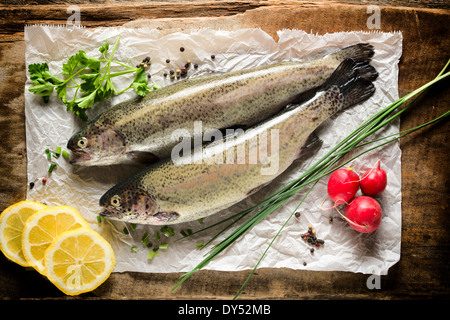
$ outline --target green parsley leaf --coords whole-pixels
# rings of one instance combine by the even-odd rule
[[[40,63],[30,64],[28,68],[30,75],[30,80],[35,84],[29,88],[30,92],[42,96],[45,102],[47,102],[54,89],[58,96],[66,106],[67,111],[71,112],[85,121],[87,120],[86,110],[93,107],[94,104],[126,91],[133,88],[138,95],[145,96],[150,90],[157,89],[157,86],[149,87],[146,78],[146,74],[144,69],[140,67],[131,67],[119,62],[112,60],[113,56],[119,40],[118,36],[108,59],[106,57],[109,47],[108,41],[100,46],[99,51],[103,57],[103,59],[88,56],[85,51],[80,50],[68,59],[63,65],[61,71],[65,78],[63,81],[50,73],[47,63]],[[135,73],[134,79],[130,85],[121,91],[117,91],[111,80],[111,78],[127,74],[130,73]],[[111,64],[113,63],[125,67],[125,70],[113,73],[111,73]],[[69,97],[68,88],[75,88],[73,96]]]

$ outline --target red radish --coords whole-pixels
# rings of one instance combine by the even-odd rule
[[[381,160],[378,160],[376,166],[365,173],[362,178],[360,182],[361,191],[366,195],[371,196],[377,196],[385,190],[387,183],[387,176],[385,170],[381,169],[380,166]]]
[[[359,176],[354,172],[352,168],[348,168],[346,169],[339,169],[334,172],[330,177],[327,186],[328,194],[332,201],[337,205],[347,203],[354,197],[357,192],[359,188]]]
[[[352,228],[360,232],[364,233],[368,233],[373,231],[377,229],[381,222],[382,215],[382,211],[381,207],[378,202],[374,199],[370,197],[366,196],[359,196],[354,199],[345,209],[345,218]]]

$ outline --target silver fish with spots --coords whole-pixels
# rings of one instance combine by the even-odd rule
[[[287,169],[302,154],[314,130],[327,119],[337,112],[367,99],[373,94],[375,89],[372,82],[357,75],[358,68],[352,60],[344,60],[327,82],[326,87],[315,94],[313,98],[301,105],[292,107],[268,120],[235,136],[230,144],[218,140],[193,152],[194,157],[202,161],[183,160],[177,161],[168,160],[153,164],[110,189],[100,198],[100,204],[105,210],[100,214],[107,218],[131,223],[159,225],[180,223],[191,221],[214,214],[244,199],[269,183]],[[267,138],[277,132],[278,140],[261,139],[266,131]],[[258,154],[258,161],[252,161],[251,158]],[[243,155],[240,162],[237,158]]]
[[[179,141],[179,137],[172,135],[175,129],[184,128],[192,136],[202,136],[211,130],[237,127],[248,128],[280,112],[286,105],[296,103],[300,96],[309,90],[318,88],[325,82],[344,59],[350,58],[357,62],[368,62],[374,54],[373,48],[370,44],[360,43],[330,54],[321,59],[304,62],[285,62],[222,74],[216,74],[187,79],[151,92],[146,97],[133,99],[117,104],[97,117],[72,136],[66,147],[71,150],[73,155],[70,161],[73,165],[88,166],[140,162],[149,163],[169,157],[173,148]],[[198,133],[193,128],[193,121],[202,121],[202,131]]]

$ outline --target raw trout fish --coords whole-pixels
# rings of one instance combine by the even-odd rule
[[[181,158],[176,161],[170,159],[153,164],[108,190],[100,199],[100,204],[104,209],[101,215],[111,219],[140,224],[151,224],[155,225],[180,223],[194,220],[211,215],[244,199],[269,183],[287,169],[302,154],[313,132],[318,126],[335,113],[369,98],[374,93],[375,88],[372,82],[359,76],[360,66],[350,59],[346,59],[340,65],[326,83],[312,98],[303,104],[291,106],[281,113],[235,136],[229,144],[219,140],[195,150],[191,153],[192,157]],[[371,78],[377,73],[373,67],[365,65],[365,70],[371,69]],[[279,136],[277,140],[270,139],[275,133]],[[267,139],[262,138],[266,132]]]
[[[187,79],[151,92],[144,98],[138,97],[115,105],[97,117],[70,138],[66,147],[72,151],[71,163],[80,166],[106,165],[137,162],[149,163],[169,157],[174,146],[179,143],[179,137],[171,134],[177,129],[182,128],[189,131],[190,136],[194,135],[194,121],[202,121],[202,131],[195,135],[203,135],[211,130],[235,127],[248,128],[280,112],[286,105],[296,103],[301,94],[321,86],[344,59],[350,58],[357,62],[369,62],[374,53],[373,48],[370,44],[360,43],[330,54],[321,59],[304,62],[285,62],[222,74],[216,74]]]

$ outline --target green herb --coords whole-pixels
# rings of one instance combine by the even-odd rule
[[[97,222],[100,223],[102,222],[102,218],[99,214],[97,217]]]
[[[159,256],[160,255],[158,251],[154,250],[151,250],[148,255],[147,258],[151,260],[156,256]]]
[[[50,73],[47,63],[35,63],[28,66],[30,80],[35,84],[29,88],[30,92],[43,97],[44,102],[48,102],[51,95],[55,89],[58,96],[66,106],[67,110],[72,112],[83,120],[87,120],[86,110],[93,107],[95,103],[108,99],[113,95],[117,95],[133,88],[138,95],[144,96],[150,91],[157,88],[155,85],[149,86],[144,68],[149,65],[150,61],[134,67],[112,60],[120,38],[118,36],[108,58],[109,45],[108,41],[100,46],[99,50],[101,57],[97,58],[88,56],[85,51],[81,50],[77,53],[69,58],[67,62],[62,66],[62,73],[65,79],[60,79]],[[134,79],[129,86],[119,91],[117,91],[111,79],[128,73],[135,73]],[[111,73],[111,64],[122,66],[125,70]],[[75,89],[74,93],[70,98],[67,89]]]
[[[57,156],[58,158],[61,154],[61,146],[57,146],[56,149],[55,153]]]
[[[172,228],[166,225],[167,226],[163,226],[160,230],[166,237],[172,236],[176,235],[175,234]]]
[[[196,247],[200,249],[200,248],[204,247],[204,243],[202,242],[199,243],[198,244],[197,242]]]
[[[159,245],[159,249],[167,249],[169,245],[168,243],[164,243],[166,244],[161,244]]]
[[[150,242],[149,241],[149,234],[146,232],[142,238],[141,241],[141,243],[145,246],[149,248],[152,247],[152,243]]]
[[[136,225],[132,223],[130,223],[130,229],[133,231],[137,230],[136,229]]]
[[[155,237],[158,242],[160,240],[160,236],[158,232],[156,231],[154,234]]]
[[[197,220],[199,223],[203,223],[204,222],[204,218],[201,218]]]
[[[419,126],[379,139],[367,140],[371,135],[380,130],[413,106],[429,87],[449,76],[450,72],[443,74],[450,63],[450,59],[444,68],[435,79],[431,81],[384,108],[366,121],[333,148],[322,158],[298,178],[253,207],[240,212],[222,221],[198,231],[196,233],[206,230],[227,221],[233,221],[206,243],[207,245],[247,215],[254,212],[252,216],[223,240],[212,248],[204,260],[199,263],[193,270],[181,276],[180,280],[172,290],[176,289],[180,285],[195,272],[201,269],[233,243],[257,224],[280,207],[294,195],[308,187],[305,194],[297,206],[282,225],[267,247],[240,289],[234,297],[236,299],[242,291],[276,239],[320,179],[330,174],[336,170],[346,165],[361,155],[383,146],[435,122],[450,116],[450,111],[433,120]],[[357,154],[344,162],[340,162],[348,153],[361,147],[384,140],[385,141]],[[405,102],[418,94],[420,94],[415,100],[402,109],[398,110]]]
[[[123,229],[123,233],[126,235],[130,234],[129,233],[128,229],[125,227]]]
[[[51,163],[49,169],[48,168],[48,173],[52,173],[53,171],[57,166],[57,164],[53,163]]]
[[[136,246],[132,246],[131,249],[131,251],[136,253],[137,251],[138,253],[138,248]]]
[[[51,153],[49,149],[47,149],[49,148],[45,149],[45,153],[46,153],[47,160],[51,160]]]
[[[70,158],[68,157],[70,157],[68,152],[64,150],[63,149],[62,154],[63,158],[68,159]]]

